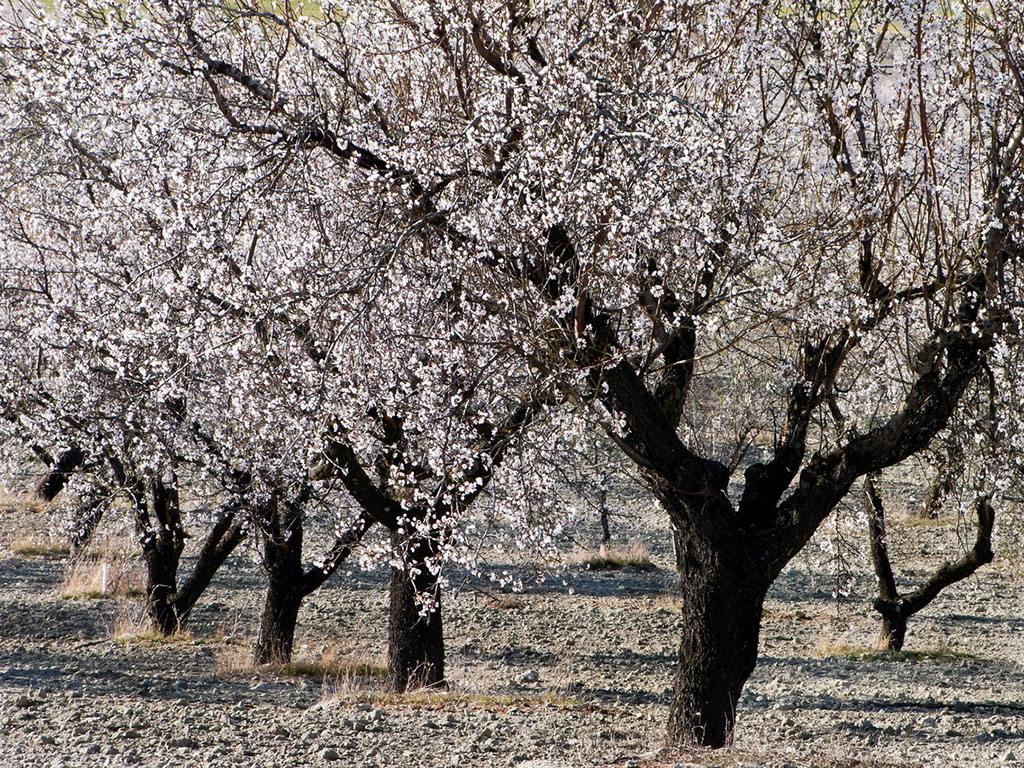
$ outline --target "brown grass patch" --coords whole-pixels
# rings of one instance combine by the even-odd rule
[[[162,645],[190,642],[194,640],[193,636],[186,630],[182,630],[169,635],[165,635],[154,629],[144,610],[121,610],[114,622],[111,632],[111,639],[115,642],[122,644]]]
[[[976,658],[970,654],[957,651],[945,644],[932,648],[894,651],[880,649],[876,646],[854,644],[843,641],[829,641],[822,639],[815,650],[814,655],[819,658],[842,658],[850,660],[907,662],[934,661],[953,661]]]
[[[612,570],[630,568],[641,570],[650,570],[655,567],[651,559],[649,549],[641,542],[634,541],[621,545],[615,544],[594,549],[581,549],[569,556],[569,562],[580,565],[589,570]]]
[[[259,675],[263,676],[319,679],[325,681],[371,680],[383,678],[387,673],[386,666],[375,659],[354,653],[342,653],[332,649],[325,650],[318,658],[299,658],[283,664],[253,665],[252,650],[247,644],[227,646],[216,658],[215,673],[223,677]]]
[[[114,556],[101,559],[76,558],[68,564],[61,590],[61,599],[114,599],[137,598],[145,595],[145,579],[139,571],[135,561]]]
[[[70,548],[66,543],[43,537],[39,535],[22,533],[15,536],[9,546],[10,552],[18,557],[50,559],[62,559],[69,556]]]
[[[327,650],[317,659],[300,659],[278,666],[273,670],[278,674],[289,677],[309,677],[321,679],[340,678],[384,678],[387,674],[386,666],[378,661],[369,657],[347,654],[340,654],[333,650]]]

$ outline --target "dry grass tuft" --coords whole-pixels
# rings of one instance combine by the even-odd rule
[[[170,635],[165,635],[154,629],[144,611],[135,610],[133,611],[121,611],[118,615],[111,630],[111,639],[117,643],[126,644],[160,645],[175,644],[194,641],[193,636],[186,630],[181,630]]]
[[[328,683],[332,682],[369,680],[384,678],[387,673],[386,666],[374,659],[361,655],[338,652],[332,649],[325,650],[317,659],[297,659],[283,664],[253,665],[251,647],[239,645],[227,646],[216,658],[215,673],[222,677],[263,675],[298,678],[311,678],[320,679]]]
[[[815,650],[814,655],[820,658],[842,658],[850,660],[907,662],[934,661],[953,661],[976,658],[970,654],[956,651],[945,644],[929,649],[903,650],[897,651],[880,649],[876,647],[849,643],[842,641],[833,642],[822,639]]]
[[[57,559],[62,559],[69,556],[70,550],[69,546],[65,543],[48,539],[38,535],[30,534],[17,534],[9,546],[10,552],[16,556],[28,558]]]
[[[591,570],[611,570],[629,568],[640,570],[650,570],[655,567],[651,559],[649,549],[641,542],[634,541],[623,545],[617,545],[603,546],[597,550],[589,549],[581,549],[571,555],[569,561]]]
[[[66,556],[66,549],[60,544],[56,543],[48,532],[50,522],[47,517],[47,504],[31,494],[13,493],[0,486],[0,533],[12,532],[12,536],[3,535],[2,541],[6,548],[15,556],[52,558]]]
[[[216,657],[214,671],[217,676],[225,678],[253,675],[258,671],[253,664],[251,648],[240,645],[227,645]]]
[[[15,518],[23,520],[23,515],[40,515],[46,510],[46,503],[34,495],[13,493],[0,487],[0,515],[6,518]]]
[[[289,677],[310,677],[322,679],[339,678],[382,678],[387,675],[386,665],[368,657],[340,654],[333,650],[327,650],[317,660],[301,659],[278,666],[273,670],[278,674]]]
[[[95,560],[89,559],[76,559],[70,562],[66,570],[61,592],[62,599],[88,599],[137,598],[145,595],[145,579],[137,570],[133,561],[117,556]]]

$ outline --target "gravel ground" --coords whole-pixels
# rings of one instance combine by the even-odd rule
[[[907,649],[938,651],[933,659],[858,658],[855,647],[871,645],[878,628],[868,609],[870,580],[861,557],[854,554],[854,595],[838,602],[833,596],[834,573],[806,556],[793,563],[773,588],[766,611],[760,661],[740,703],[736,747],[711,756],[660,751],[679,624],[672,594],[674,578],[661,517],[651,512],[621,532],[649,544],[656,570],[561,573],[497,601],[482,592],[484,582],[468,581],[444,606],[452,692],[432,696],[386,697],[354,679],[297,679],[236,669],[249,644],[261,597],[259,568],[243,559],[228,564],[192,618],[193,637],[172,643],[113,638],[138,603],[108,599],[61,600],[64,562],[4,556],[0,563],[0,766],[333,766],[513,766],[547,768],[600,765],[657,766],[1024,765],[1024,579],[1006,560],[944,594],[911,625]],[[385,584],[379,574],[349,570],[315,595],[301,612],[297,658],[317,659],[328,649],[339,655],[380,659],[386,628]],[[956,533],[950,528],[917,527],[894,543],[904,573],[918,580]]]

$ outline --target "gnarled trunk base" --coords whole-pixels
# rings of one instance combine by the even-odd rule
[[[756,665],[760,626],[766,589],[746,572],[746,558],[723,542],[713,543],[696,537],[679,535],[677,539],[680,551],[682,606],[684,621],[670,709],[667,737],[670,744],[721,747],[731,743],[737,706],[743,687]]]
[[[255,665],[288,663],[291,658],[298,615],[302,599],[297,582],[292,585],[272,582],[267,592],[258,635],[253,654],[253,661]]]

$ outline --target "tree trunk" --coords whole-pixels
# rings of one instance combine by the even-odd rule
[[[907,631],[908,617],[901,612],[896,611],[883,614],[881,634],[879,640],[879,649],[886,651],[899,651],[903,648]]]
[[[302,600],[302,595],[298,581],[271,577],[267,592],[258,635],[253,655],[253,661],[255,665],[288,663],[291,658],[298,615]]]
[[[870,547],[879,589],[873,608],[883,617],[879,645],[880,650],[901,651],[904,645],[909,619],[928,605],[943,589],[970,576],[979,568],[993,559],[991,541],[995,513],[987,496],[978,497],[975,501],[977,520],[977,531],[975,545],[957,561],[944,563],[921,587],[904,594],[899,593],[892,570],[886,538],[886,528],[884,504],[872,476],[868,476],[864,483],[868,503]]]
[[[388,686],[398,692],[424,687],[440,687],[445,684],[444,667],[444,645],[440,590],[436,578],[426,566],[426,560],[436,553],[432,542],[419,541],[409,548],[405,569],[393,569],[390,590],[388,669]],[[417,594],[432,605],[428,615],[421,615],[416,598]],[[397,535],[392,533],[392,543],[398,545]]]
[[[145,497],[136,496],[137,520],[147,573],[147,611],[154,629],[167,636],[181,629],[173,603],[177,590],[177,574],[185,536],[181,522],[177,490],[174,485],[155,480],[150,483],[153,511],[157,524],[155,532],[145,511]]]
[[[266,507],[263,533],[264,565],[268,578],[268,588],[253,657],[254,664],[287,663],[291,658],[298,614],[304,596],[302,558],[303,532],[301,508],[298,504],[273,502]]]
[[[713,542],[699,536],[677,532],[676,541],[680,550],[683,627],[669,716],[668,739],[671,744],[720,747],[731,743],[737,705],[743,686],[756,666],[760,625],[767,586],[750,575],[755,571],[742,549],[727,542]]]
[[[146,553],[147,577],[147,612],[154,629],[164,635],[172,635],[180,629],[177,614],[173,605],[173,598],[177,590],[177,577],[178,557],[173,551],[166,548],[155,548]]]

